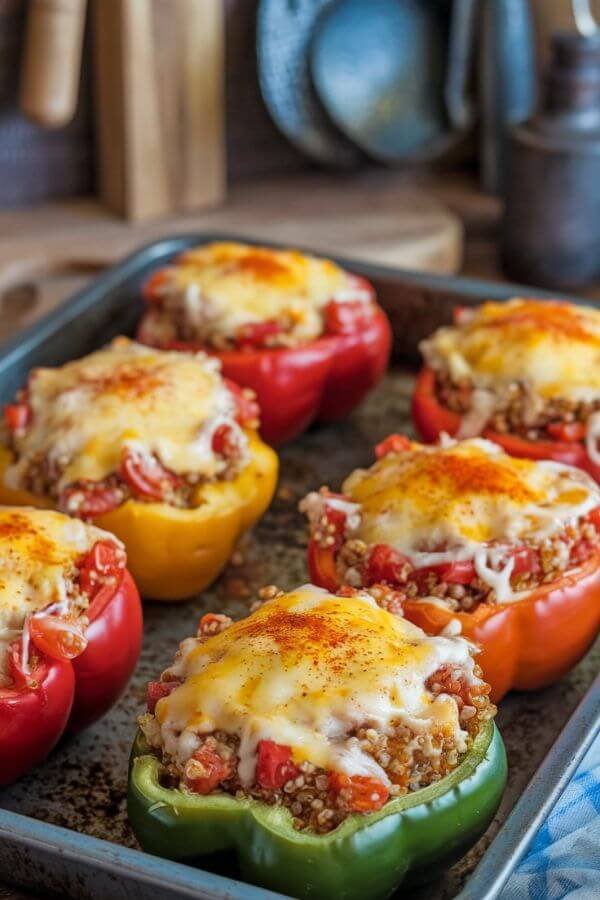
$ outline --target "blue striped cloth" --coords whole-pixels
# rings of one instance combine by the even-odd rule
[[[571,900],[598,900],[600,896],[600,736],[598,736],[545,823],[541,828],[525,856],[501,893],[500,900],[560,900],[567,897]]]

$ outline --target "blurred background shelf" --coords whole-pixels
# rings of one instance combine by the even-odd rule
[[[366,260],[442,274],[464,274],[476,278],[506,280],[501,272],[497,239],[501,216],[501,201],[481,191],[475,178],[466,174],[395,173],[378,170],[353,175],[298,173],[292,176],[237,181],[230,189],[227,207],[132,225],[117,219],[94,200],[63,201],[30,208],[0,212],[0,342],[67,297],[105,267],[143,243],[163,235],[203,230],[245,235],[258,239],[269,239],[362,257]],[[600,300],[600,282],[589,287],[581,295]]]
[[[435,187],[422,186],[405,175],[376,171],[353,176],[310,174],[238,182],[231,187],[227,206],[212,211],[194,212],[132,226],[114,217],[93,200],[64,201],[26,209],[0,212],[0,340],[27,324],[77,289],[97,272],[145,242],[170,233],[199,231],[218,231],[312,247],[325,252],[337,252],[402,267],[451,274],[460,270],[463,252],[463,231],[461,220],[436,197]]]

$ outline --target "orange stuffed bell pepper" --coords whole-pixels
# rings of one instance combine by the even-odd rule
[[[170,265],[155,272],[143,287],[147,310],[138,328],[137,339],[152,346],[183,350],[201,349],[220,359],[224,375],[256,393],[261,410],[261,433],[267,442],[277,445],[296,437],[314,421],[330,422],[346,416],[381,379],[387,365],[391,344],[391,330],[386,315],[376,302],[373,287],[364,279],[343,270],[332,261],[289,250],[279,250],[236,243],[215,243],[185,251]]]
[[[416,430],[425,441],[436,441],[443,432],[451,436],[470,437],[480,434],[498,444],[510,455],[526,458],[555,460],[582,468],[600,482],[600,376],[597,361],[600,350],[600,310],[564,302],[517,299],[503,303],[486,303],[476,309],[457,308],[454,325],[440,329],[420,345],[426,362],[417,379],[413,400],[413,417]]]
[[[587,473],[563,464],[511,458],[498,446],[486,440],[447,441],[441,446],[424,446],[394,434],[376,448],[378,460],[369,470],[357,470],[345,480],[341,495],[324,490],[308,495],[300,506],[310,518],[309,568],[312,581],[331,590],[344,584],[373,587],[381,605],[410,619],[430,634],[459,633],[481,645],[479,661],[496,702],[510,689],[536,689],[554,683],[580,660],[600,630],[600,488]]]
[[[257,437],[258,407],[248,392],[221,378],[218,362],[201,354],[168,352],[150,349],[120,337],[105,349],[55,369],[35,369],[15,403],[8,406],[6,443],[0,450],[0,502],[53,506],[115,533],[125,545],[131,570],[144,596],[166,600],[182,599],[203,589],[217,577],[242,534],[264,513],[274,492],[278,466],[276,454]]]

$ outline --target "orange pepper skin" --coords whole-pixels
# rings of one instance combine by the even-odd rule
[[[492,687],[491,699],[496,703],[511,690],[537,690],[557,682],[582,658],[594,641],[600,629],[600,550],[582,564],[552,583],[540,586],[523,599],[507,604],[481,604],[472,612],[453,612],[434,603],[407,601],[402,605],[406,618],[429,634],[436,635],[454,618],[460,622],[463,636],[477,643],[482,648],[477,660],[483,671],[483,677]],[[309,569],[312,582],[330,591],[334,589],[335,557],[330,548],[320,548],[312,538],[309,544]]]
[[[595,480],[600,482],[600,467],[591,460],[583,442],[564,442],[554,440],[532,441],[514,435],[495,432],[491,429],[484,429],[481,436],[496,443],[512,456],[536,460],[548,459],[575,466],[589,473]],[[432,443],[438,440],[443,431],[453,437],[460,427],[461,416],[439,404],[435,391],[435,373],[425,366],[420,372],[416,382],[412,405],[413,426],[425,442]]]
[[[486,679],[492,686],[492,698],[496,703],[510,690],[536,690],[549,686],[562,678],[586,653],[600,630],[600,551],[554,583],[540,586],[527,597],[513,603],[501,604],[482,604],[472,613],[453,613],[432,604],[407,602],[404,607],[407,618],[431,634],[437,634],[453,617],[460,621],[463,635],[481,645],[482,651],[478,658]]]

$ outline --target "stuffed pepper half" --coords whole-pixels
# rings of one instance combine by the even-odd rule
[[[536,459],[552,459],[581,467],[600,481],[600,310],[564,302],[514,299],[505,303],[486,303],[476,309],[459,308],[455,313],[455,325],[440,329],[421,345],[426,365],[418,378],[413,405],[414,424],[424,440],[435,441],[442,432],[461,438],[482,435],[499,444],[511,455]]]
[[[375,592],[384,606],[406,616],[433,635],[449,627],[482,645],[480,663],[496,702],[511,688],[534,689],[553,683],[577,663],[593,641],[600,626],[600,488],[589,475],[578,469],[551,461],[538,462],[510,457],[497,445],[479,438],[458,442],[448,439],[440,446],[423,446],[395,434],[377,447],[378,460],[369,470],[357,470],[344,482],[341,495],[322,489],[307,496],[300,505],[310,518],[309,566],[312,580],[332,590],[340,585],[379,586]]]
[[[42,760],[67,728],[79,729],[102,715],[119,696],[134,668],[139,655],[142,632],[141,606],[137,589],[126,568],[126,554],[114,536],[54,511],[25,508],[0,507],[0,785],[11,781]]]
[[[184,252],[168,267],[155,272],[143,290],[149,308],[139,326],[138,339],[153,346],[180,349],[202,349],[221,358],[224,375],[256,392],[261,409],[261,434],[271,443],[278,444],[299,435],[313,420],[330,421],[346,416],[380,379],[387,365],[392,337],[387,318],[375,301],[374,291],[367,281],[340,268],[333,262],[300,253],[234,243],[213,243]]]
[[[153,853],[189,861],[228,847],[236,851],[244,878],[295,897],[386,898],[404,878],[428,875],[466,850],[487,827],[499,803],[506,777],[504,748],[492,721],[495,711],[468,642],[458,637],[428,637],[418,628],[378,607],[369,593],[349,589],[337,597],[309,584],[286,595],[272,587],[261,591],[264,601],[251,616],[234,624],[224,616],[208,615],[201,620],[197,637],[182,642],[173,665],[148,687],[148,713],[140,718],[141,731],[133,751],[128,805],[131,822],[143,847]]]
[[[143,595],[162,599],[179,599],[200,590],[213,580],[225,564],[238,538],[262,515],[272,498],[277,474],[277,457],[257,436],[258,408],[251,395],[221,377],[218,361],[202,354],[163,352],[118,337],[109,347],[55,369],[45,368],[32,371],[26,388],[5,411],[6,426],[5,445],[0,448],[0,499],[6,502],[51,506],[93,522],[117,535],[126,545],[130,566]]]

